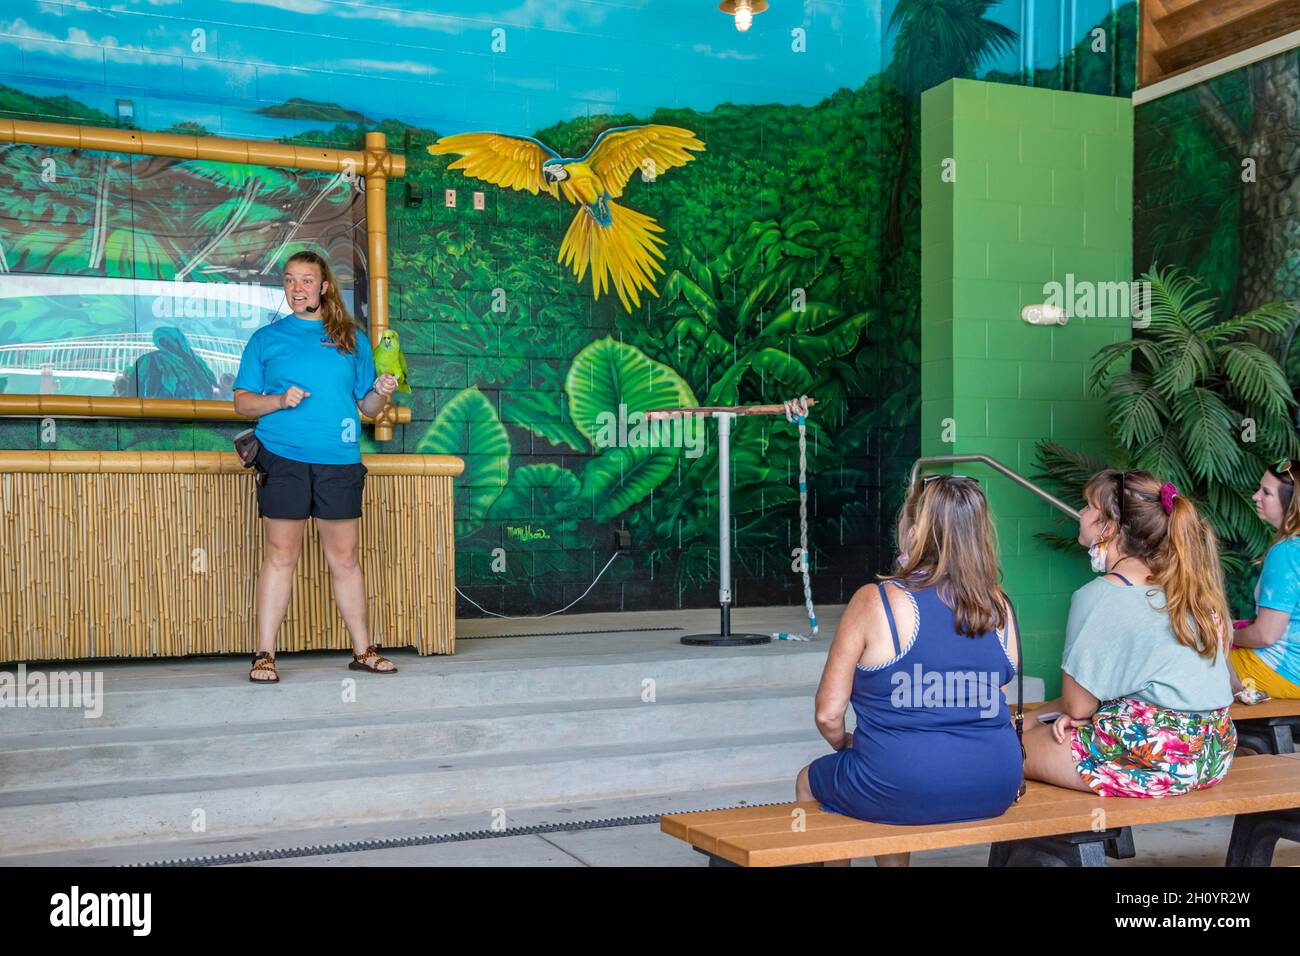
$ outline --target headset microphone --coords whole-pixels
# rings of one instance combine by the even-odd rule
[[[304,311],[311,313],[314,313],[318,311],[320,307],[318,303],[318,305],[304,308]]]

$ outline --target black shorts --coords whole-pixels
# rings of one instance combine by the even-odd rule
[[[305,519],[310,516],[331,520],[360,518],[366,470],[364,464],[319,464],[303,462],[276,455],[262,445],[254,461],[258,469],[257,494],[260,517],[279,519]]]

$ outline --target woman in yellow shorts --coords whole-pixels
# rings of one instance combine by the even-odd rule
[[[1264,472],[1252,500],[1260,517],[1277,531],[1265,558],[1256,591],[1257,615],[1255,620],[1236,630],[1230,661],[1242,683],[1275,698],[1300,699],[1300,594],[1300,496],[1295,495],[1295,480],[1291,461],[1284,461]]]

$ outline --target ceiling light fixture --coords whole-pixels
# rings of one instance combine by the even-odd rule
[[[733,16],[737,30],[741,32],[747,32],[752,24],[753,16],[768,9],[767,0],[723,0],[718,6],[719,10]]]

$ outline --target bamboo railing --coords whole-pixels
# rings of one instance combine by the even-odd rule
[[[233,452],[2,451],[0,461],[0,662],[235,653],[251,655],[255,645],[254,594],[262,547],[252,471],[243,469]],[[420,654],[455,652],[455,608],[452,479],[465,469],[459,457],[424,455],[363,455],[368,471],[358,556],[365,577],[372,639],[380,647],[414,646]],[[312,522],[308,524],[291,600],[277,646],[279,651],[350,648],[350,638],[333,602],[328,571]]]
[[[0,418],[15,417],[134,418],[177,419],[199,421],[256,421],[256,416],[241,415],[235,412],[233,402],[178,399],[159,399],[111,396],[48,395],[16,393],[0,395]],[[409,424],[411,420],[411,407],[394,405],[391,400],[375,419],[362,414],[361,421],[370,425],[384,420],[389,424]]]

